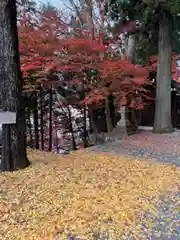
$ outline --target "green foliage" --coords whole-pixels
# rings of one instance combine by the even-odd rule
[[[136,19],[137,15],[136,6],[137,0],[131,0],[133,1],[125,0],[112,0],[110,4],[110,11],[111,17],[114,19],[118,19],[120,15],[122,17],[120,18],[125,18],[128,14],[128,16],[131,20]]]
[[[140,33],[136,35],[136,45],[135,58],[135,62],[138,64],[144,64],[148,63],[148,60],[150,56],[155,55],[157,54],[157,50],[158,44],[157,45],[158,40],[157,31],[152,31],[152,33],[151,34],[147,34],[143,32]]]
[[[157,10],[162,10],[159,12],[163,13],[161,12],[168,11],[170,14],[175,15],[173,14],[178,14],[180,11],[180,1],[178,0],[170,0],[172,1],[164,0],[144,0],[142,1],[146,4],[149,9],[151,8]]]
[[[168,13],[169,15],[176,16],[179,12],[180,14],[180,0],[170,0],[172,1],[159,0],[112,0],[110,4],[110,14],[113,19],[115,19],[120,18],[118,17],[124,18],[128,17],[131,20],[137,20],[137,19],[141,21],[145,24],[152,24],[157,23],[162,13]]]
[[[136,62],[140,64],[147,63],[148,57],[152,55],[157,54],[158,30],[158,23],[162,13],[165,13],[173,17],[173,51],[179,54],[180,50],[179,44],[180,38],[179,34],[180,26],[180,17],[177,15],[180,11],[180,0],[173,0],[169,1],[163,0],[111,0],[109,12],[112,19],[122,21],[122,19],[138,20],[142,23],[141,32],[137,33],[136,40]]]

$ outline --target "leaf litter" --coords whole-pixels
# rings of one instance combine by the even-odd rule
[[[169,191],[175,191],[180,184],[180,168],[172,165],[166,165],[139,160],[135,160],[127,157],[120,157],[102,153],[86,152],[82,150],[66,156],[59,156],[55,154],[31,150],[27,153],[32,164],[29,168],[9,173],[0,173],[0,180],[1,187],[0,196],[0,239],[7,240],[19,240],[23,239],[32,240],[49,240],[58,239],[63,240],[68,239],[68,234],[74,234],[79,236],[81,240],[102,239],[96,237],[101,232],[108,233],[108,239],[114,240],[118,239],[121,234],[131,229],[133,230],[137,223],[139,214],[149,211],[152,215],[156,215],[157,211],[155,204],[160,196]],[[136,227],[137,235],[141,234]]]

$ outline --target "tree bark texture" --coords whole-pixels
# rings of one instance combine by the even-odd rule
[[[172,65],[171,67],[172,61],[172,17],[164,13],[160,20],[159,25],[159,34],[158,57],[158,66],[157,70],[156,91],[156,98],[155,115],[154,128],[154,132],[159,133],[169,133],[173,131],[171,117],[171,75]]]
[[[40,88],[40,128],[41,142],[41,150],[44,150],[44,125],[43,114],[44,116],[43,111],[43,89],[41,85]]]
[[[76,142],[75,139],[73,127],[72,120],[71,111],[69,107],[70,106],[67,106],[68,114],[68,121],[69,129],[71,133],[72,139],[72,147],[74,151],[77,150]]]
[[[53,95],[52,91],[52,87],[50,87],[49,92],[49,146],[48,151],[52,151],[52,104],[53,98],[52,100]]]
[[[88,134],[86,120],[87,122],[87,116],[86,105],[84,105],[83,110],[83,142],[84,148],[87,148],[88,146]]]
[[[105,100],[105,112],[106,118],[107,130],[109,133],[113,131],[113,125],[111,113],[109,103],[109,99],[108,96]]]
[[[28,110],[27,117],[28,125],[29,133],[30,147],[34,148],[33,147],[33,134],[32,129],[31,118],[31,114],[30,110]]]
[[[129,59],[131,63],[134,63],[135,57],[135,45],[136,39],[135,34],[133,34],[129,36],[128,39],[128,43],[126,55]]]
[[[34,124],[34,128],[35,144],[35,149],[39,149],[39,129],[38,114],[38,108],[37,95],[35,95],[33,107],[33,114]]]
[[[17,27],[17,22],[16,1],[12,0],[1,0],[0,3],[0,91],[3,111],[9,111],[16,112],[17,116],[16,124],[3,124],[2,135],[2,159],[0,167],[2,171],[10,171],[15,170],[26,167],[30,164],[27,158],[26,150],[25,135],[25,112],[22,99],[22,79],[20,69],[19,49]]]
[[[129,114],[127,113],[131,111],[132,113],[136,110],[128,108],[128,106],[123,106],[125,107],[121,107],[120,111],[121,117],[120,123],[119,125],[121,128],[122,135],[131,134],[135,132],[133,126],[130,121],[129,117],[128,116]],[[125,55],[124,57],[128,59],[130,63],[134,63],[135,61],[135,48],[136,38],[135,34],[133,34],[131,35],[126,37],[125,42]]]

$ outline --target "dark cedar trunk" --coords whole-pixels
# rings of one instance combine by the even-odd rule
[[[96,134],[98,131],[97,127],[96,124],[97,126],[95,119],[93,109],[92,111],[91,107],[89,107],[89,115],[91,123],[91,126],[93,134]]]
[[[41,144],[41,150],[44,150],[44,130],[43,125],[44,127],[43,114],[43,90],[41,85],[40,88],[40,130]]]
[[[23,97],[21,97],[20,105],[18,109],[18,117],[19,115],[18,120],[18,130],[17,128],[18,132],[18,141],[19,141],[17,145],[18,145],[18,152],[22,153],[21,154],[21,158],[24,159],[26,158],[26,163],[28,160],[27,161],[26,146],[26,137],[25,132],[26,134],[25,116],[25,105],[23,104],[24,100],[23,102]],[[22,164],[21,163],[21,160],[19,160],[19,164],[18,165]]]
[[[68,123],[72,138],[72,146],[73,150],[77,150],[77,148],[75,140],[73,128],[72,121],[71,112],[69,106],[67,107],[68,113]]]
[[[112,121],[112,125],[114,129],[116,126],[116,118],[115,120],[116,116],[115,118],[116,113],[115,106],[115,100],[114,102],[115,98],[112,96],[113,95],[109,96],[109,104],[110,112]]]
[[[22,78],[20,70],[19,48],[17,28],[17,22],[16,1],[12,0],[1,0],[0,3],[0,82],[0,88],[2,100],[3,111],[9,111],[16,112],[17,116],[16,124],[3,124],[2,135],[2,159],[0,167],[2,171],[10,171],[19,169],[27,167],[30,163],[27,158],[26,150],[25,131],[25,110],[23,105],[22,92]]]
[[[52,151],[52,100],[53,102],[52,95],[53,95],[52,90],[52,86],[49,90],[49,146],[48,151]]]
[[[113,124],[111,114],[109,103],[109,99],[108,96],[105,100],[105,112],[106,118],[107,130],[108,132],[112,132],[113,130]]]
[[[35,144],[35,148],[38,149],[39,149],[39,130],[38,115],[38,107],[37,98],[37,94],[34,99],[33,113],[34,123],[34,128]]]
[[[60,151],[59,146],[59,141],[57,131],[57,125],[55,120],[55,131],[56,137],[55,141],[57,154],[59,154],[59,149]]]
[[[164,13],[161,18],[159,24],[159,35],[158,58],[158,67],[157,71],[156,90],[156,100],[155,115],[154,128],[154,132],[159,133],[170,133],[173,131],[171,117],[171,75],[172,53],[172,16],[168,16],[168,15]]]
[[[89,108],[89,114],[90,124],[91,132],[93,133],[94,143],[97,143],[98,139],[98,131],[94,117],[94,114],[92,109],[91,108],[90,106]]]
[[[88,136],[87,128],[86,124],[87,126],[86,122],[87,118],[86,117],[86,106],[84,106],[83,111],[83,142],[84,148],[87,148],[88,147],[87,138]]]
[[[93,122],[90,110],[88,108],[88,115],[89,123],[89,127],[90,133],[93,133]]]

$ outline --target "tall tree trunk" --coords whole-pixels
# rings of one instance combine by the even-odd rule
[[[109,99],[108,96],[105,100],[105,112],[106,118],[107,130],[108,132],[112,132],[113,130],[113,124],[111,114],[109,103]]]
[[[50,87],[49,92],[49,146],[48,151],[52,151],[52,100],[53,102],[52,95],[53,95],[52,91],[52,87]]]
[[[44,128],[43,113],[43,90],[41,85],[40,87],[40,130],[41,144],[41,149],[43,152],[44,148]]]
[[[173,131],[171,117],[171,75],[172,65],[171,67],[172,61],[172,16],[169,16],[164,13],[161,18],[159,24],[159,34],[158,57],[158,67],[157,71],[156,90],[156,98],[155,115],[154,128],[154,132],[159,133],[170,133]]]
[[[0,169],[3,171],[10,171],[19,169],[27,167],[30,163],[27,158],[26,150],[25,131],[25,110],[23,105],[22,92],[22,78],[20,70],[19,48],[17,28],[17,22],[16,1],[12,0],[1,0],[0,3],[0,82],[1,86],[0,87],[1,95],[2,99],[3,111],[11,111],[17,113],[16,124],[3,124],[2,135],[2,159]]]
[[[34,123],[34,127],[35,143],[35,148],[38,149],[39,149],[39,130],[38,115],[38,107],[37,98],[37,94],[34,99],[33,113]]]

